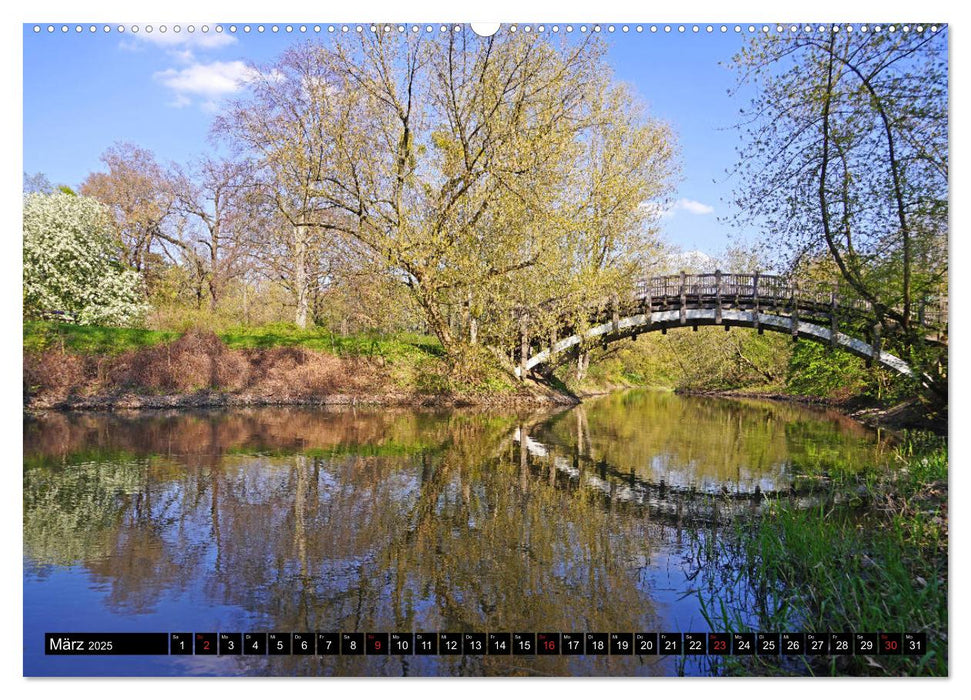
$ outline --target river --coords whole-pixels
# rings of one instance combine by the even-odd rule
[[[36,675],[706,675],[711,669],[701,657],[645,656],[45,656],[44,632],[701,632],[710,631],[699,602],[695,552],[718,539],[731,518],[756,516],[772,497],[813,503],[813,484],[829,473],[883,464],[890,448],[879,435],[836,413],[787,404],[631,391],[586,401],[582,406],[549,412],[367,408],[267,408],[172,413],[51,413],[24,419],[24,673]],[[737,572],[726,570],[707,586],[737,586]]]

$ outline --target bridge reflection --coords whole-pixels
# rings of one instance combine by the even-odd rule
[[[886,445],[864,427],[832,411],[815,411],[771,402],[700,399],[646,391],[632,399],[623,395],[603,397],[537,423],[520,423],[512,437],[521,462],[563,487],[593,492],[608,507],[623,505],[643,509],[647,517],[673,524],[714,523],[740,515],[758,515],[780,498],[799,508],[851,499],[851,495],[823,487],[831,474],[849,472],[882,460]]]
[[[545,464],[556,470],[557,482],[593,491],[601,495],[606,504],[628,504],[644,508],[648,517],[670,524],[681,525],[704,523],[714,523],[743,515],[756,515],[770,507],[773,499],[781,497],[797,507],[806,508],[819,504],[823,496],[811,490],[797,491],[794,485],[781,486],[769,477],[751,486],[736,483],[731,485],[707,483],[700,487],[690,484],[671,483],[662,478],[657,481],[648,481],[637,476],[633,470],[624,472],[602,460],[598,461],[575,450],[572,455],[564,453],[556,446],[543,445],[518,428],[513,438],[529,456],[534,467]]]

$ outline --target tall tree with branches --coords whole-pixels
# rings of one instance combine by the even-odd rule
[[[258,213],[259,201],[254,197],[250,163],[243,161],[231,161],[205,157],[188,170],[177,169],[173,177],[174,214],[183,220],[180,238],[187,262],[196,272],[199,303],[206,296],[211,311],[216,311],[227,285],[244,274],[258,245],[260,219]]]
[[[911,357],[918,363],[923,336],[919,321],[925,305],[947,295],[948,178],[947,27],[828,27],[815,32],[787,32],[759,37],[734,57],[741,87],[754,84],[759,92],[743,115],[744,142],[739,151],[738,223],[760,226],[769,234],[764,239],[787,267],[796,270],[828,258],[848,294],[870,303],[878,320]]]
[[[217,131],[253,152],[274,184],[275,200],[297,205],[277,207],[295,224],[315,232],[312,246],[328,246],[339,240],[367,259],[375,272],[396,279],[450,355],[473,339],[497,344],[509,339],[513,309],[539,305],[557,295],[553,285],[579,273],[618,268],[631,232],[650,234],[642,204],[665,193],[671,173],[672,143],[666,126],[644,119],[629,93],[611,82],[602,44],[590,36],[562,42],[507,33],[485,38],[466,32],[435,37],[379,31],[335,38],[332,44],[308,43],[287,52],[276,64],[262,69],[251,98],[239,102],[217,122]],[[453,311],[458,306],[476,323],[458,329]]]

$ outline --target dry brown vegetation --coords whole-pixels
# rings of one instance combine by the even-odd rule
[[[426,378],[399,371],[382,356],[338,356],[324,351],[295,346],[243,349],[230,348],[212,331],[191,330],[174,341],[131,350],[118,354],[72,353],[59,344],[24,352],[24,404],[31,409],[65,408],[78,409],[191,407],[196,406],[333,403],[428,404],[462,404],[570,402],[567,396],[528,383],[503,393],[459,383],[453,391],[448,365],[443,358],[440,367],[425,367]]]
[[[126,403],[125,397],[159,397],[168,395],[205,396],[213,394],[237,398],[243,403],[274,402],[285,403],[307,401],[338,395],[374,394],[393,390],[391,379],[386,371],[368,358],[354,357],[347,358],[298,347],[235,350],[228,347],[212,332],[190,331],[173,342],[126,352],[116,356],[76,355],[57,348],[24,355],[24,400],[38,408],[70,405]]]

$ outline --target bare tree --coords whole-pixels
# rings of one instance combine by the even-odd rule
[[[228,283],[240,277],[251,262],[251,257],[258,246],[258,223],[251,165],[244,161],[217,160],[205,157],[188,172],[178,170],[174,178],[175,212],[186,220],[181,236],[186,257],[195,269],[200,288],[205,288],[211,310],[215,311]]]
[[[108,206],[115,220],[123,260],[129,266],[148,276],[152,252],[167,245],[183,247],[183,242],[166,230],[164,224],[171,213],[175,198],[168,173],[159,165],[150,151],[128,143],[116,143],[103,154],[101,160],[107,167],[107,172],[91,173],[81,185],[81,194],[95,198]]]
[[[304,328],[308,322],[311,276],[308,272],[313,250],[321,245],[318,234],[324,225],[321,219],[326,209],[316,198],[326,166],[332,161],[332,141],[328,130],[333,127],[325,86],[331,83],[329,67],[320,53],[307,44],[287,51],[273,67],[260,72],[251,84],[252,98],[235,104],[215,121],[214,132],[233,143],[238,150],[254,157],[254,183],[272,211],[267,217],[271,227],[269,232],[277,271],[295,297],[295,324]]]

